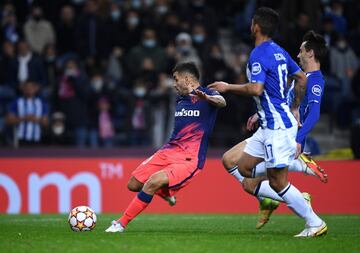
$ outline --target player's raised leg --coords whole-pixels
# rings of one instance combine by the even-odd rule
[[[123,216],[116,221],[113,221],[111,226],[105,232],[123,232],[129,222],[133,220],[137,216],[150,204],[156,191],[165,186],[168,185],[169,181],[166,171],[162,170],[153,174],[146,182],[143,188],[132,201],[124,212]]]

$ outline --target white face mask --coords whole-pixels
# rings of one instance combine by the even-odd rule
[[[134,89],[134,94],[138,97],[144,97],[146,93],[146,88],[144,87],[138,87]]]
[[[64,133],[65,129],[65,127],[63,123],[57,123],[52,126],[52,130],[55,135],[60,135]]]
[[[116,11],[112,11],[111,14],[112,19],[116,21],[120,19],[121,15],[121,12],[118,10],[114,10]]]
[[[127,23],[130,25],[137,26],[139,23],[139,18],[137,17],[131,17],[127,19]]]
[[[168,12],[168,7],[165,5],[160,5],[156,7],[156,12],[161,15],[162,15]]]
[[[148,48],[152,48],[156,45],[156,41],[152,39],[147,39],[143,41],[143,45]]]
[[[96,79],[95,81],[94,79],[91,83],[92,86],[95,91],[97,92],[101,90],[103,86],[103,80],[101,79]]]

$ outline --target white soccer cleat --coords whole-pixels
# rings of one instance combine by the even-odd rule
[[[121,233],[124,232],[125,228],[121,225],[121,223],[114,221],[112,221],[112,225],[104,231],[107,232],[115,233],[117,232]]]
[[[325,222],[323,220],[322,223],[320,226],[312,227],[305,227],[305,229],[303,231],[293,237],[316,237],[327,234],[328,228]]]
[[[166,196],[168,197],[164,197],[164,201],[165,199],[169,204],[170,206],[174,206],[176,203],[176,196],[170,196],[172,197]]]

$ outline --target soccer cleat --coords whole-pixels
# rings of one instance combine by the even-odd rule
[[[305,227],[305,229],[303,231],[293,237],[316,237],[327,234],[328,228],[325,222],[323,220],[322,223],[320,226],[312,227]]]
[[[122,233],[120,232],[124,232],[125,228],[121,225],[122,224],[116,221],[112,221],[112,223],[110,227],[105,230],[105,232],[111,232],[113,233],[118,232]]]
[[[328,179],[328,176],[322,168],[312,159],[310,155],[303,153],[301,154],[300,154],[298,159],[302,164],[304,169],[304,173],[308,175],[312,175],[318,177],[322,183],[327,183]]]
[[[274,210],[276,210],[280,203],[278,201],[270,199],[271,198],[264,198],[260,203],[259,219],[256,225],[256,229],[260,229],[268,222],[271,215]]]
[[[162,198],[168,202],[170,206],[174,206],[176,203],[176,196],[170,196],[172,197],[167,196],[167,197]]]

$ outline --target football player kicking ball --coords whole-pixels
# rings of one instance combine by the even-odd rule
[[[142,212],[150,203],[155,193],[168,201],[175,193],[188,184],[196,175],[202,171],[205,161],[209,138],[214,126],[218,109],[227,105],[225,99],[216,91],[200,86],[199,80],[200,76],[199,71],[194,63],[189,62],[187,63],[180,63],[173,69],[174,87],[178,94],[176,102],[175,120],[173,133],[169,141],[152,156],[146,160],[135,169],[128,183],[129,190],[139,192],[126,209],[122,217],[112,223],[112,225],[105,232],[123,232],[129,222]]]
[[[306,201],[299,190],[287,181],[288,166],[293,161],[297,151],[296,136],[298,127],[300,103],[305,92],[307,79],[305,75],[284,49],[279,46],[271,39],[276,30],[279,20],[278,14],[270,8],[260,8],[255,11],[252,21],[251,30],[252,35],[255,40],[255,47],[251,52],[248,64],[248,75],[249,83],[241,85],[222,82],[216,82],[207,86],[221,92],[229,92],[241,95],[253,96],[257,106],[257,112],[261,126],[251,138],[247,139],[240,159],[236,160],[234,168],[230,168],[225,164],[231,174],[238,178],[246,191],[258,197],[266,197],[285,202],[292,211],[305,220],[305,229],[296,237],[305,237],[316,236],[326,233],[327,229],[326,223],[316,215],[312,208]],[[286,88],[288,76],[295,80],[295,97],[291,110],[287,104]],[[265,160],[267,178],[252,178],[248,168],[252,168]],[[245,179],[241,174],[250,177]]]

